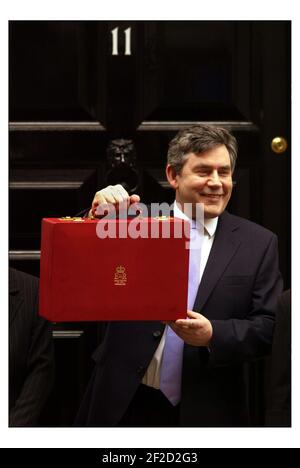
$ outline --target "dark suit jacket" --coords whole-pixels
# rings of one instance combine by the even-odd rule
[[[271,360],[271,365],[266,414],[266,425],[277,427],[291,427],[291,290],[286,290],[279,299],[276,314],[276,320]]]
[[[39,415],[52,387],[53,379],[53,368],[54,364],[51,325],[37,314],[38,304],[38,279],[32,276],[10,268],[9,275],[9,400],[9,426],[33,426],[37,424]]]
[[[193,310],[200,312],[212,322],[213,335],[209,350],[204,347],[184,346],[182,382],[182,396],[180,410],[180,425],[185,426],[242,426],[248,424],[246,405],[246,392],[243,363],[263,357],[270,351],[273,331],[276,300],[282,289],[282,281],[278,266],[277,238],[273,233],[251,222],[224,212],[219,219],[214,241],[198,292]],[[112,426],[117,425],[134,395],[158,345],[164,326],[161,322],[110,322],[107,326],[106,334],[102,343],[93,356],[96,366],[77,417],[76,426]]]

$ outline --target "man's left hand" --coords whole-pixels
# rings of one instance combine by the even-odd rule
[[[185,319],[179,319],[174,322],[166,322],[172,328],[174,332],[188,344],[194,346],[208,346],[212,337],[213,331],[212,326],[209,320],[199,313],[192,311],[188,310],[187,314],[189,318]]]

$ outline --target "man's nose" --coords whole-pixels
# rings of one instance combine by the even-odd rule
[[[221,186],[221,183],[219,175],[217,171],[214,171],[210,176],[208,182],[207,182],[209,186]]]

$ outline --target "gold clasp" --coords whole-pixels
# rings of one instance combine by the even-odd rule
[[[170,219],[170,217],[164,215],[162,216],[157,216],[153,218],[161,221],[166,221]]]
[[[67,217],[63,217],[59,218],[59,220],[66,221],[82,222],[85,220],[81,217],[75,217],[65,216]]]

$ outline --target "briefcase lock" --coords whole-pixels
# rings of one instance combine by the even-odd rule
[[[170,217],[163,215],[165,216],[157,216],[153,218],[161,221],[166,221],[170,220]]]
[[[81,217],[75,217],[65,216],[67,217],[63,217],[59,218],[60,220],[65,221],[83,222],[84,222],[84,219]]]

